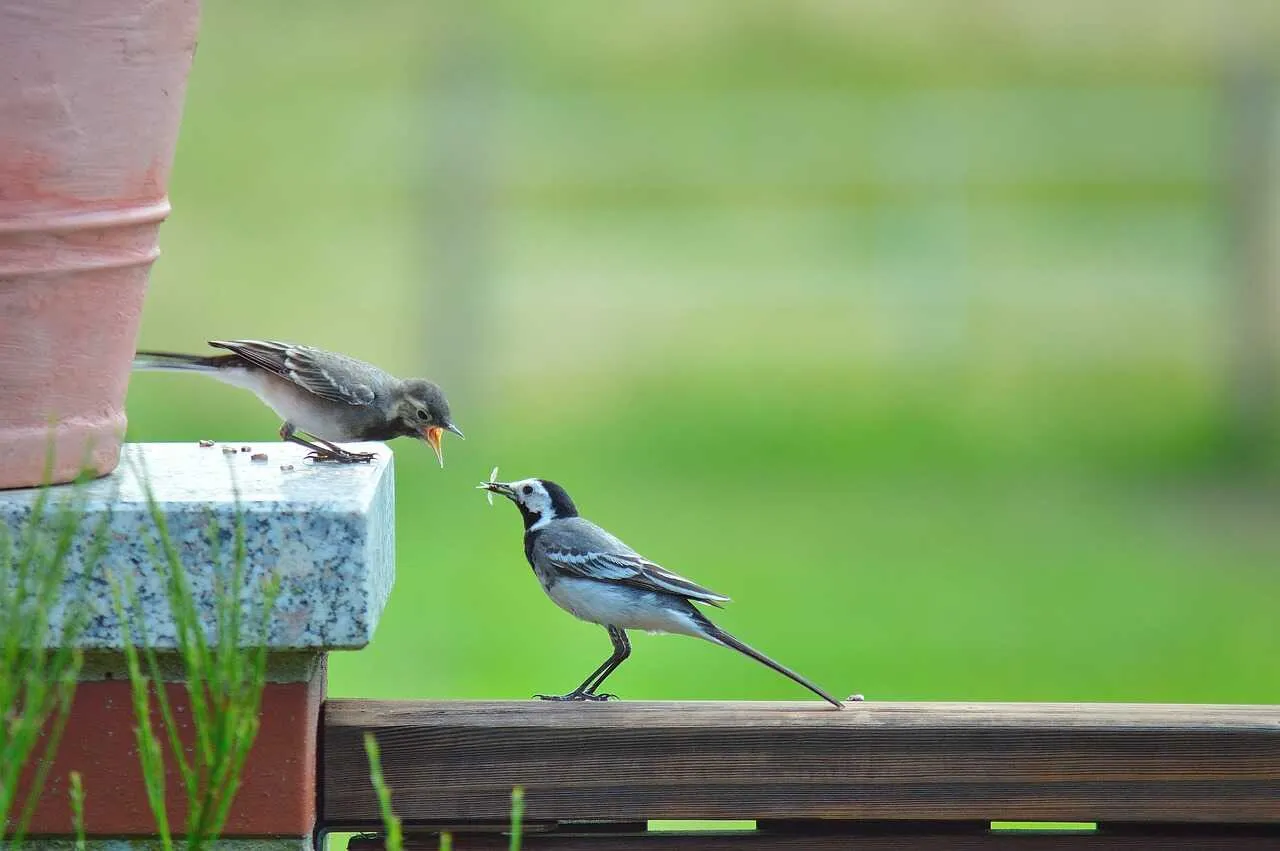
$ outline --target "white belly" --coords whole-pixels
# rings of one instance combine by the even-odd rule
[[[335,432],[329,419],[323,416],[326,406],[337,404],[320,398],[273,374],[262,370],[222,369],[215,376],[227,384],[248,389],[267,405],[284,421],[292,423],[296,429],[326,440],[335,441],[351,440],[350,436]]]
[[[547,593],[555,603],[580,619],[601,625],[654,632],[674,633],[703,637],[701,631],[687,613],[671,607],[671,596],[593,580],[568,577],[558,579]]]

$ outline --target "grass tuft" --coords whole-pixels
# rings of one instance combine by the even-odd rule
[[[113,603],[121,624],[137,726],[135,730],[148,799],[164,850],[173,851],[174,840],[165,805],[164,743],[153,722],[152,701],[154,697],[171,755],[177,767],[186,798],[185,849],[196,851],[220,835],[241,781],[244,764],[261,725],[258,712],[266,679],[268,629],[281,583],[274,575],[249,597],[257,608],[246,625],[240,591],[245,585],[244,519],[237,517],[229,572],[215,577],[215,608],[212,641],[207,635],[179,553],[143,472],[139,470],[158,540],[152,546],[153,563],[165,569],[165,589],[175,630],[178,656],[182,664],[195,746],[184,748],[154,643],[144,624],[132,625],[125,609],[141,611],[131,579],[112,578]],[[223,565],[219,531],[212,522],[208,532],[213,565]]]
[[[41,487],[21,531],[0,526],[0,842],[17,847],[23,842],[66,726],[83,660],[82,650],[75,646],[89,619],[88,585],[101,560],[107,542],[106,516],[94,527],[81,556],[72,595],[63,601],[64,589],[74,562],[74,543],[81,533],[87,497],[82,485],[90,477],[83,473],[66,492],[66,498],[53,506],[50,486]],[[29,789],[37,790],[18,801],[18,779],[34,756],[36,762]],[[60,604],[63,610],[60,630],[53,626],[53,614]],[[46,466],[46,482],[52,467],[52,451]]]

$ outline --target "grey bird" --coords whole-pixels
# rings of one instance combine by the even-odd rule
[[[199,372],[235,386],[251,390],[284,420],[279,432],[281,439],[308,447],[314,460],[352,463],[373,461],[374,453],[343,450],[336,442],[379,441],[405,436],[426,440],[443,467],[441,439],[444,430],[463,437],[461,430],[453,423],[449,405],[439,386],[424,379],[399,379],[371,364],[347,356],[307,346],[267,340],[213,340],[208,344],[230,353],[205,356],[139,350],[133,361],[134,370]]]
[[[601,701],[617,696],[598,692],[606,678],[631,654],[626,630],[632,629],[694,636],[738,651],[802,685],[836,707],[845,708],[841,702],[805,678],[768,657],[716,626],[693,603],[719,606],[730,598],[701,586],[654,563],[599,526],[580,516],[574,502],[561,486],[545,479],[531,478],[507,483],[488,481],[478,487],[509,498],[521,512],[525,528],[524,553],[546,594],[559,606],[583,621],[599,624],[606,628],[614,649],[610,657],[573,691],[563,695],[535,695],[540,699],[562,701]]]

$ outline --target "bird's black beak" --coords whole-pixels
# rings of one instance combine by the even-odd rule
[[[453,433],[461,439],[465,440],[465,436],[462,431],[454,423],[447,423],[444,427],[444,429],[452,433]]]
[[[477,488],[505,496],[509,498],[514,498],[514,491],[510,485],[501,482],[492,481],[481,483]]]

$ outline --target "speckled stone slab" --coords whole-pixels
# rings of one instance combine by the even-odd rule
[[[265,644],[273,651],[355,649],[370,642],[394,581],[394,481],[392,452],[383,444],[351,445],[352,449],[377,453],[375,462],[346,465],[306,462],[304,447],[281,443],[241,444],[150,443],[125,445],[120,466],[112,475],[86,484],[53,487],[52,506],[83,498],[85,513],[74,545],[62,599],[54,609],[50,645],[56,643],[68,603],[81,587],[93,528],[106,516],[106,553],[88,579],[88,601],[92,615],[77,644],[90,652],[121,648],[123,635],[112,605],[110,576],[131,580],[141,607],[131,621],[146,624],[152,645],[161,651],[176,647],[174,623],[164,589],[168,568],[155,556],[156,526],[149,511],[144,481],[148,481],[212,638],[216,595],[226,589],[232,568],[232,545],[237,518],[243,519],[245,540],[244,582],[238,590],[246,619],[261,611],[261,586],[270,573],[278,574],[282,583]],[[0,521],[14,538],[30,527],[36,490],[0,491]],[[210,538],[211,524],[221,542],[217,559]],[[53,511],[46,511],[43,525],[51,527]],[[243,643],[260,644],[252,634]]]

